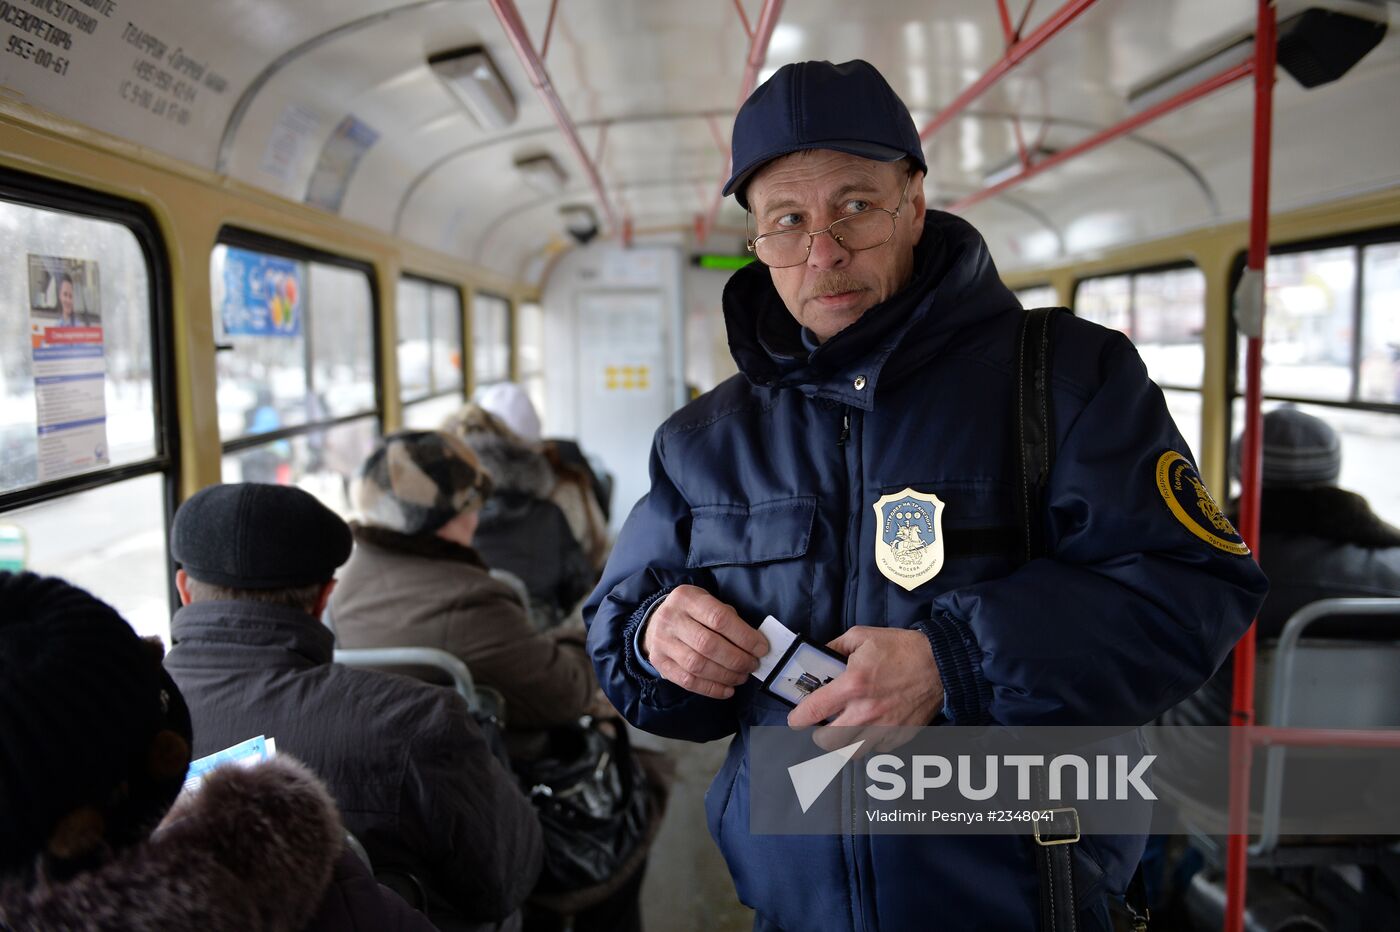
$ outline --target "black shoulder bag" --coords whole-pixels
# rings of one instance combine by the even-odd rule
[[[549,894],[578,891],[607,882],[619,872],[647,836],[649,816],[645,777],[629,742],[625,726],[617,721],[612,735],[604,732],[593,718],[585,715],[579,722],[549,730],[549,746],[543,756],[514,766],[519,780],[535,806],[544,834],[544,866],[538,889]]]
[[[1051,327],[1061,308],[1026,309],[1019,329],[1017,345],[1016,424],[1019,481],[1017,499],[1019,523],[1023,531],[1020,549],[1023,563],[1047,555],[1043,514],[1044,496],[1055,454],[1050,365]],[[1032,824],[1040,892],[1041,927],[1046,932],[1071,932],[1078,927],[1071,850],[1080,839],[1078,812],[1072,807],[1054,808],[1055,820],[1043,829],[1039,821]],[[1147,932],[1149,917],[1145,899],[1140,865],[1130,882],[1125,903],[1134,932]],[[1043,772],[1036,775],[1040,799],[1048,807]]]

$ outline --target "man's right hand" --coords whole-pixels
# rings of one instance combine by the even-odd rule
[[[738,616],[734,609],[698,587],[683,585],[670,592],[648,619],[642,640],[642,649],[646,658],[664,678],[691,692],[717,699],[729,698],[758,666],[759,658],[767,654],[769,646],[765,638]]]

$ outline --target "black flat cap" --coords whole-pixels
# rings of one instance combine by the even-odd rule
[[[172,527],[171,556],[191,577],[210,584],[242,589],[291,588],[329,581],[352,552],[352,535],[345,521],[307,492],[294,487],[254,483],[211,485],[192,496],[178,509]]]

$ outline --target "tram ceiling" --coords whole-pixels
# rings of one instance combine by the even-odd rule
[[[346,218],[507,270],[519,269],[563,232],[556,210],[536,206],[538,195],[520,181],[513,164],[532,152],[552,155],[573,187],[589,178],[584,159],[595,164],[599,182],[581,194],[604,218],[608,191],[620,191],[617,226],[692,228],[697,212],[723,228],[743,224],[737,206],[713,200],[726,171],[724,149],[750,51],[766,31],[761,0],[519,0],[518,19],[578,137],[583,156],[572,150],[536,89],[495,9],[505,0],[247,0],[241,4],[124,0],[121,16],[76,39],[71,73],[58,83],[20,61],[0,63],[0,82],[35,106],[297,201],[311,201]],[[942,122],[927,137],[931,196],[976,191],[992,168],[1030,145],[1060,150],[1130,114],[1129,93],[1252,25],[1252,0],[987,0],[887,0],[858,10],[836,0],[776,3],[756,81],[789,59],[866,57],[881,68],[924,126],[999,62],[1008,46],[1000,9],[1028,37],[1072,11],[1072,21],[980,93],[972,108]],[[1111,234],[1142,238],[1245,215],[1249,93],[1237,87],[1219,92],[1079,162],[1047,172],[1017,190],[1015,203],[972,209],[1004,267],[1026,262],[1025,237],[1053,234],[1070,254]],[[1278,84],[1275,176],[1278,208],[1400,182],[1392,162],[1400,130],[1385,114],[1400,83],[1400,40],[1392,33],[1339,83],[1307,91],[1285,77]],[[435,52],[478,45],[489,53],[518,106],[514,122],[497,129],[483,129],[427,64]],[[201,73],[192,95],[157,117],[147,64],[176,78]],[[1313,0],[1311,6],[1367,8],[1400,20],[1400,4]],[[501,235],[487,219],[518,213]],[[637,184],[660,175],[676,179],[665,188]],[[1105,211],[1126,215],[1100,224]]]

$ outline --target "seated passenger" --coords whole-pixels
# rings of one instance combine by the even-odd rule
[[[499,381],[477,391],[474,400],[484,410],[494,415],[525,443],[536,447],[550,465],[555,481],[549,497],[563,512],[595,574],[600,574],[608,555],[607,518],[601,484],[576,443],[566,440],[542,439],[540,420],[528,395],[516,383]]]
[[[177,799],[191,755],[190,715],[177,688],[160,665],[160,642],[143,642],[111,607],[59,579],[0,572],[0,826],[0,928],[20,930],[372,930],[430,930],[429,922],[388,890],[375,884],[364,865],[346,849],[340,818],[322,783],[288,756],[247,768],[224,768],[208,776],[197,793]]]
[[[584,713],[597,687],[584,647],[583,627],[536,632],[512,587],[493,577],[472,545],[478,522],[491,493],[491,482],[472,451],[459,437],[439,432],[407,431],[392,435],[365,461],[351,489],[358,520],[352,525],[357,546],[339,578],[328,612],[339,646],[350,648],[409,646],[441,647],[466,662],[476,682],[496,689],[505,700],[508,745],[514,758],[530,750],[527,732],[572,722]]]
[[[546,458],[490,412],[475,404],[467,404],[444,424],[444,430],[464,438],[492,478],[495,492],[482,511],[474,545],[489,566],[509,571],[522,579],[530,592],[533,612],[550,627],[571,614],[597,578],[563,511],[550,497],[558,483]]]
[[[296,755],[324,779],[351,830],[365,846],[375,867],[411,873],[427,888],[430,918],[445,930],[498,921],[514,914],[534,885],[542,859],[541,831],[533,808],[492,753],[464,701],[452,691],[392,675],[332,664],[333,634],[318,621],[334,586],[332,575],[351,553],[351,531],[339,517],[299,488],[234,483],[206,488],[182,504],[173,521],[171,553],[181,567],[175,580],[184,606],[172,618],[173,647],[165,664],[189,700],[195,728],[195,753],[200,756],[263,733],[276,739],[279,749]]]
[[[1260,565],[1270,580],[1270,591],[1259,612],[1256,635],[1262,646],[1277,639],[1289,618],[1303,606],[1322,599],[1352,597],[1400,597],[1400,530],[1379,519],[1362,496],[1335,486],[1342,462],[1339,437],[1327,423],[1289,406],[1267,412],[1263,419],[1262,479],[1259,552]],[[1169,724],[1226,725],[1229,721],[1233,684],[1233,652],[1213,678],[1163,718]],[[1393,626],[1379,627],[1374,620],[1362,618],[1321,620],[1309,630],[1309,636],[1394,637]],[[1238,461],[1238,440],[1232,453]]]

